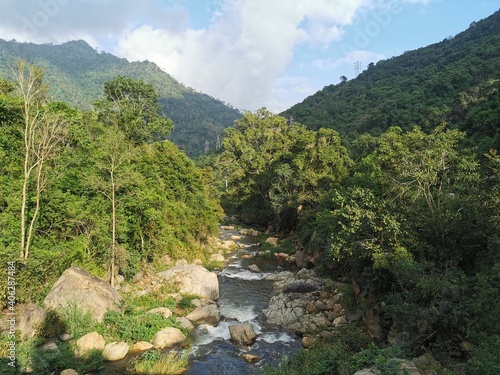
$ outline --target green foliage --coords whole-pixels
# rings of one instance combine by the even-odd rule
[[[103,336],[111,341],[124,341],[128,343],[132,343],[140,341],[151,341],[155,334],[164,328],[170,326],[176,326],[175,321],[171,318],[167,319],[157,314],[142,314],[132,313],[124,314],[114,311],[109,311],[105,314],[101,328]]]
[[[301,205],[313,205],[319,194],[339,184],[347,174],[350,161],[337,133],[327,129],[316,131],[310,131],[298,123],[289,124],[285,118],[274,115],[264,108],[254,113],[247,112],[242,119],[235,122],[235,127],[227,130],[223,141],[224,149],[216,164],[220,181],[228,182],[225,189],[228,196],[246,220],[264,224],[273,223],[283,229],[291,229],[296,225],[297,211],[301,209]]]
[[[91,314],[81,309],[76,303],[70,303],[59,312],[59,316],[63,323],[64,324],[65,332],[72,335],[73,339],[76,340],[88,333],[94,331],[98,326]]]
[[[239,111],[214,98],[184,86],[151,62],[130,62],[107,53],[99,53],[82,40],[65,43],[60,45],[23,43],[0,40],[0,77],[11,78],[10,65],[20,58],[44,66],[46,73],[45,77],[49,87],[49,93],[54,100],[63,101],[82,110],[88,110],[101,95],[103,83],[113,80],[120,76],[142,81],[155,87],[159,94],[158,101],[162,115],[169,117],[175,125],[170,139],[191,156],[201,154],[204,150],[206,140],[210,141],[210,149],[215,147],[217,136],[222,134],[224,129],[232,125],[241,115]]]
[[[472,375],[492,375],[500,373],[500,358],[498,354],[500,351],[500,336],[497,334],[492,336],[482,335],[481,336],[477,346],[474,350],[474,355],[472,360],[469,365],[469,373]]]
[[[379,371],[383,374],[392,375],[396,375],[400,373],[399,366],[399,362],[394,359],[401,359],[405,357],[405,350],[398,346],[394,346],[387,348],[380,348],[376,345],[373,342],[369,347],[365,349],[353,356],[353,366],[356,371],[365,368],[371,368]]]
[[[98,370],[103,367],[103,360],[100,352],[96,351],[89,353],[84,357],[77,358],[74,353],[72,346],[68,343],[58,343],[58,351],[46,349],[40,346],[44,342],[37,340],[29,340],[19,343],[17,356],[19,368],[23,374],[28,368],[32,368],[36,374],[45,375],[50,375],[56,371],[60,371],[65,369],[72,368],[81,373]]]
[[[327,126],[339,132],[344,140],[352,141],[359,135],[368,132],[375,136],[393,126],[398,126],[407,131],[417,124],[427,132],[446,119],[451,121],[453,126],[466,130],[469,134],[476,133],[473,144],[480,145],[482,151],[487,151],[488,147],[498,147],[500,138],[498,118],[499,105],[498,82],[493,85],[489,82],[500,79],[498,66],[500,59],[498,37],[500,30],[500,11],[476,23],[468,29],[449,39],[378,62],[352,80],[327,86],[281,114],[287,118],[292,117],[312,130]],[[359,148],[353,148],[353,152],[359,155]]]

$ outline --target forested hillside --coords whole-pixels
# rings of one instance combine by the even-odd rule
[[[199,256],[203,258],[204,247],[209,236],[216,232],[221,211],[208,186],[211,178],[209,172],[197,169],[191,160],[170,141],[154,141],[166,137],[172,128],[172,121],[158,112],[158,93],[152,84],[121,76],[104,84],[102,98],[91,112],[83,112],[64,103],[48,100],[42,69],[23,62],[15,65],[15,81],[0,80],[0,250],[2,262],[19,260],[17,282],[19,286],[18,302],[41,299],[48,284],[70,265],[80,265],[113,283],[115,275],[132,276],[144,265],[166,256],[173,258]]]
[[[402,374],[394,357],[411,359],[426,354],[437,360],[429,364],[429,373],[450,374],[494,375],[500,373],[500,327],[496,318],[500,313],[500,156],[500,11],[489,18],[473,25],[465,32],[436,44],[378,63],[351,81],[329,86],[277,117],[264,109],[247,114],[225,133],[223,152],[214,158],[226,211],[238,214],[242,220],[270,231],[277,231],[294,243],[296,260],[303,267],[311,267],[335,280],[346,281],[345,298],[353,317],[347,329],[319,339],[320,344],[268,374],[352,374],[366,367],[374,370],[366,373]],[[360,332],[370,334],[373,344],[362,343]],[[288,251],[289,245],[283,240],[280,251]]]
[[[453,127],[467,131],[472,141],[484,151],[491,147],[500,147],[500,97],[499,93],[500,65],[500,11],[488,18],[473,24],[465,31],[432,45],[404,53],[403,55],[380,61],[376,65],[369,64],[368,69],[352,80],[328,86],[281,114],[285,117],[291,117],[313,129],[325,127],[337,130],[345,140],[353,140],[357,135],[367,132],[377,135],[394,125],[406,130],[417,124],[427,132],[443,121],[449,122]]]
[[[151,62],[130,62],[107,53],[98,53],[84,41],[75,41],[58,45],[9,42],[0,39],[0,77],[12,79],[11,67],[18,58],[34,63],[46,70],[45,79],[49,87],[49,92],[53,100],[66,102],[81,109],[90,109],[95,100],[101,96],[104,82],[114,79],[119,75],[126,76],[153,84],[159,92],[162,113],[173,120],[175,127],[169,138],[191,156],[204,151],[206,139],[210,142],[210,147],[215,147],[217,136],[222,134],[224,128],[232,125],[235,119],[242,117],[239,112],[216,99],[184,86]]]

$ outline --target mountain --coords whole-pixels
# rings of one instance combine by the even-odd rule
[[[428,131],[444,120],[453,126],[467,131],[474,142],[479,142],[482,149],[490,147],[500,148],[500,11],[479,22],[473,22],[467,30],[434,44],[373,64],[352,80],[328,86],[285,111],[281,115],[291,117],[313,129],[324,127],[335,129],[348,141],[363,133],[379,134],[392,126],[398,126],[406,130],[417,124]]]
[[[218,135],[222,134],[224,128],[232,125],[235,120],[241,117],[241,112],[214,98],[186,87],[151,62],[130,62],[107,53],[99,53],[82,40],[68,42],[61,45],[22,43],[0,39],[0,77],[13,78],[9,67],[19,58],[44,68],[46,73],[45,77],[53,100],[64,101],[82,109],[88,109],[96,99],[102,95],[104,83],[121,75],[132,77],[155,85],[160,95],[160,103],[164,114],[174,121],[175,127],[170,139],[190,155],[195,155],[204,151],[205,141],[209,141],[210,147],[214,147]]]

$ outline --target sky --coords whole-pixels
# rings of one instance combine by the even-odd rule
[[[371,63],[438,42],[467,29],[471,23],[487,17],[500,9],[500,0],[40,0],[0,0],[0,39],[24,42],[60,44],[72,40],[83,39],[100,52],[104,51],[132,61],[152,61],[184,85],[223,101],[238,109],[254,111],[264,106],[275,114],[287,109],[328,85],[339,83],[342,75],[351,80]]]

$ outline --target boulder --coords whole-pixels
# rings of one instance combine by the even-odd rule
[[[212,261],[221,262],[225,262],[225,257],[221,254],[213,254],[210,256],[210,260]]]
[[[47,311],[35,304],[31,303],[27,304],[22,304],[16,305],[15,328],[23,338],[33,338],[37,334],[47,315]],[[8,332],[10,327],[8,320],[11,316],[8,311],[4,313],[2,319],[2,329],[4,332]]]
[[[152,343],[155,348],[161,349],[173,347],[180,344],[186,340],[186,337],[179,329],[171,327],[167,327],[157,333],[152,339]]]
[[[278,246],[278,238],[276,237],[270,237],[266,239],[266,243],[268,243],[275,247]]]
[[[146,351],[153,348],[154,347],[153,344],[150,343],[145,341],[141,341],[134,344],[131,349],[131,352],[135,352]]]
[[[190,320],[184,317],[177,317],[176,319],[176,323],[182,328],[192,331],[195,329],[194,325],[192,324]]]
[[[261,358],[260,356],[249,353],[244,353],[239,356],[242,358],[248,363],[254,364],[261,360]]]
[[[234,240],[225,240],[221,245],[222,248],[228,250],[232,250],[237,248],[238,246]]]
[[[237,345],[247,346],[252,345],[255,341],[257,336],[253,328],[250,324],[246,323],[234,325],[229,326],[229,330],[231,338],[231,341]]]
[[[76,370],[72,369],[65,369],[67,370],[63,370],[60,374],[61,375],[79,375],[79,374]]]
[[[123,342],[113,342],[106,345],[102,353],[102,358],[106,361],[115,361],[123,359],[128,354],[129,348],[127,343]]]
[[[202,306],[198,307],[185,317],[196,326],[203,324],[205,324],[213,326],[217,326],[220,320],[220,313],[216,305],[210,304],[211,305]]]
[[[260,273],[261,271],[257,265],[255,264],[251,264],[253,265],[249,265],[248,268],[251,272],[256,273]]]
[[[169,309],[165,307],[159,307],[161,308],[156,308],[152,309],[147,312],[149,314],[156,314],[161,316],[165,318],[166,319],[170,318],[172,315],[172,311]]]
[[[176,284],[179,288],[179,292],[183,294],[188,294],[195,295],[215,301],[219,298],[219,285],[217,275],[200,266],[192,264],[192,265],[177,266],[157,274],[162,279],[170,283]]]
[[[88,352],[94,350],[102,351],[105,347],[105,341],[102,335],[96,332],[92,332],[83,336],[76,341],[76,345],[80,354],[83,354]]]
[[[320,289],[320,285],[314,282],[298,280],[296,280],[289,283],[285,286],[284,292],[287,293],[307,293],[319,290]]]
[[[84,310],[92,314],[94,319],[101,322],[106,311],[111,310],[120,311],[120,304],[122,299],[119,293],[107,283],[100,279],[91,275],[80,267],[72,267],[63,272],[63,273],[53,286],[51,290],[44,300],[44,304],[48,309],[59,310],[74,302]]]

